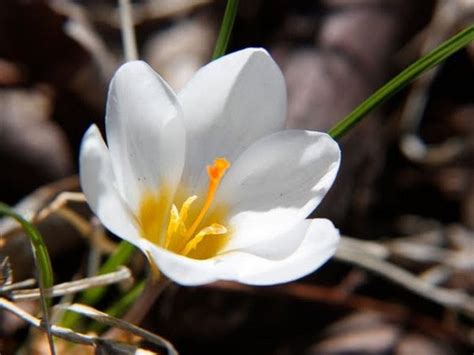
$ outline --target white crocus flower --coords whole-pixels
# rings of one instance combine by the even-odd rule
[[[232,280],[248,284],[265,285],[291,281],[311,273],[334,254],[339,238],[338,230],[327,219],[305,219],[319,203],[333,183],[340,163],[340,151],[336,142],[324,133],[301,130],[284,130],[287,106],[285,84],[281,71],[266,51],[259,49],[245,49],[220,58],[201,68],[178,95],[143,61],[125,63],[116,73],[110,85],[106,115],[107,148],[96,125],[91,126],[83,138],[80,157],[80,175],[82,187],[91,208],[110,231],[140,248],[165,275],[182,285],[197,285],[220,280]]]

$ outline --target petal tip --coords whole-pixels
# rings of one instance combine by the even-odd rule
[[[82,158],[84,154],[85,154],[91,149],[90,145],[95,145],[99,142],[103,141],[101,132],[96,124],[92,124],[86,131],[83,136],[81,143],[80,150],[80,158]]]
[[[134,61],[130,61],[123,64],[118,68],[114,76],[120,76],[126,74],[131,74],[135,73],[135,74],[146,71],[147,72],[151,71],[155,72],[154,71],[146,62],[140,60],[136,60]]]
[[[109,98],[115,87],[119,87],[127,89],[129,88],[130,83],[154,81],[158,79],[161,85],[163,85],[168,91],[172,91],[168,84],[165,81],[150,65],[145,62],[140,60],[137,60],[124,63],[118,68],[113,77],[109,89]]]

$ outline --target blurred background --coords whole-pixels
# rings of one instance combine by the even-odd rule
[[[387,276],[338,256],[315,274],[288,286],[257,288],[220,284],[197,288],[168,287],[141,325],[168,338],[184,354],[341,354],[354,353],[415,354],[472,354],[474,339],[472,295],[474,291],[474,48],[472,44],[395,96],[342,139],[343,164],[335,185],[314,216],[331,218],[344,235],[367,242],[367,246],[383,248],[386,260],[434,287],[449,291],[445,299],[430,300]],[[0,200],[13,205],[26,198],[26,210],[38,210],[62,191],[80,189],[76,178],[79,143],[85,130],[94,122],[103,129],[107,86],[115,70],[124,61],[117,1],[1,0],[0,11]],[[373,91],[432,48],[474,22],[474,0],[312,0],[241,0],[228,52],[251,46],[267,48],[280,66],[287,81],[289,101],[287,127],[326,131],[353,109]],[[178,91],[198,68],[210,61],[226,1],[200,0],[138,0],[132,2],[139,54]],[[66,281],[84,272],[91,249],[90,242],[58,216],[52,216],[39,225],[48,244],[58,281]],[[28,240],[3,220],[0,224],[0,254],[9,255],[16,281],[32,276],[34,270]],[[28,336],[28,328],[13,316],[0,314],[0,352],[13,353]],[[130,268],[139,274],[144,266],[140,257]],[[74,206],[82,215],[91,216],[85,205]],[[448,297],[461,294],[456,304]],[[25,307],[35,308],[33,303],[25,302]],[[42,353],[33,347],[31,353]]]

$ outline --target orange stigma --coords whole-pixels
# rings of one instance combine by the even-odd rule
[[[211,205],[218,187],[226,171],[229,169],[230,165],[229,161],[222,157],[214,159],[214,165],[208,165],[207,170],[209,181],[207,194],[205,202],[200,212],[190,228],[187,230],[186,237],[189,238],[192,236],[205,216]]]

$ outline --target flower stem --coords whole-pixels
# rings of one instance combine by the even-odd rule
[[[369,113],[385,101],[426,71],[432,68],[446,59],[453,54],[469,44],[474,38],[474,24],[467,28],[443,43],[408,67],[395,77],[375,92],[329,130],[328,134],[335,139],[339,139],[344,135]]]
[[[232,30],[236,15],[238,6],[238,0],[228,0],[227,3],[223,20],[220,29],[218,37],[215,48],[213,53],[212,60],[214,60],[224,55],[226,51]]]

